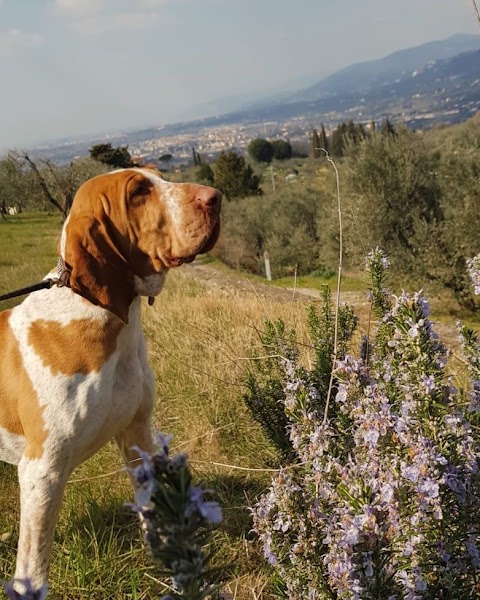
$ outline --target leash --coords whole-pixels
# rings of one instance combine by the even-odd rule
[[[25,295],[43,289],[48,289],[54,286],[63,287],[69,287],[70,269],[65,264],[62,258],[60,256],[57,263],[57,270],[58,276],[55,278],[48,278],[30,286],[13,291],[0,296],[0,302],[3,301]]]

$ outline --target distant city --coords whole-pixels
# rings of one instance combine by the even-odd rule
[[[328,135],[341,123],[351,121],[364,124],[368,128],[373,123],[379,125],[387,118],[395,123],[403,123],[416,129],[423,129],[442,124],[451,124],[463,121],[480,111],[480,36],[458,35],[451,38],[400,51],[381,59],[348,67],[322,80],[314,86],[263,102],[242,110],[208,118],[133,131],[46,144],[32,150],[39,156],[62,164],[87,155],[89,148],[94,144],[109,142],[115,146],[128,145],[131,154],[139,160],[156,162],[161,155],[172,155],[171,166],[191,161],[193,148],[207,162],[214,159],[220,152],[230,150],[243,154],[253,138],[284,139],[307,149],[313,128],[319,128],[322,123]]]

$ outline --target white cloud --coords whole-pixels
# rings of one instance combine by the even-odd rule
[[[12,29],[7,31],[0,31],[0,56],[10,56],[22,48],[26,48],[36,46],[43,42],[43,37],[37,33],[29,33],[16,29]]]
[[[110,15],[103,14],[79,20],[74,25],[81,33],[89,35],[96,35],[112,31],[134,32],[146,29],[155,25],[159,20],[160,15],[153,12],[127,12],[123,13]]]
[[[52,5],[55,10],[64,15],[76,17],[74,16],[94,14],[103,11],[106,3],[105,0],[53,0]]]
[[[68,19],[75,29],[83,34],[96,35],[110,31],[120,31],[131,32],[143,30],[156,25],[162,14],[161,10],[169,0],[52,0],[52,6],[56,13]]]

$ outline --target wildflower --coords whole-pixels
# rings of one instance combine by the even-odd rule
[[[146,532],[145,537],[154,558],[172,578],[174,593],[165,595],[162,599],[178,598],[180,594],[189,600],[197,600],[208,597],[215,590],[204,581],[208,556],[203,549],[210,539],[208,525],[219,523],[222,519],[222,511],[217,502],[205,500],[205,494],[211,492],[198,486],[191,485],[191,476],[185,455],[169,456],[169,446],[171,437],[159,433],[158,438],[159,452],[151,456],[136,448],[142,460],[141,464],[129,471],[137,485],[136,502],[131,507],[142,515],[144,527]]]
[[[467,270],[472,280],[474,288],[474,293],[479,296],[480,292],[480,253],[471,259],[467,259]]]
[[[200,486],[190,487],[189,496],[189,502],[185,510],[185,515],[187,518],[191,517],[196,510],[207,522],[214,524],[220,523],[223,519],[221,507],[216,501],[204,501],[204,494],[205,492]]]
[[[9,600],[45,600],[47,593],[47,586],[44,584],[39,590],[34,590],[30,579],[20,580],[17,579],[5,584],[4,589],[6,595]],[[13,588],[14,584],[23,587],[24,591],[20,593]]]

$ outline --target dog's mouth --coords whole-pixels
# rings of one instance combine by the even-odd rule
[[[169,264],[169,266],[173,268],[178,267],[185,263],[191,263],[196,258],[196,254],[193,255],[185,257],[177,257],[171,258],[168,260]]]
[[[173,268],[178,267],[186,263],[190,263],[194,261],[197,255],[206,253],[213,249],[218,239],[220,232],[220,220],[218,220],[213,229],[209,237],[199,249],[194,253],[189,255],[183,256],[176,256],[168,258],[168,267]]]

